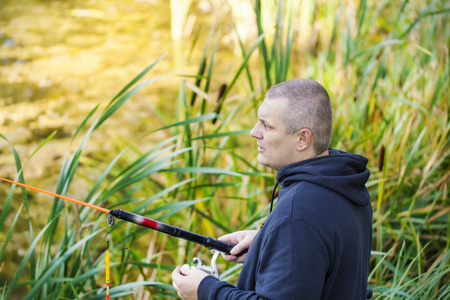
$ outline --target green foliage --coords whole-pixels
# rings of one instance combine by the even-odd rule
[[[84,157],[83,152],[94,132],[142,88],[161,77],[143,79],[161,57],[125,86],[91,125],[86,127],[97,113],[97,106],[86,117],[72,137],[85,134],[75,151],[65,156],[56,189],[56,193],[67,194],[75,177],[83,179],[92,187],[83,201],[111,209],[120,208],[201,234],[216,237],[235,230],[256,228],[267,214],[267,200],[274,183],[273,173],[257,164],[254,144],[249,144],[248,129],[256,119],[256,110],[266,89],[278,82],[298,77],[315,78],[329,90],[334,110],[333,147],[368,156],[372,175],[368,184],[374,210],[372,259],[368,279],[376,299],[445,299],[449,297],[450,248],[448,185],[450,158],[450,132],[448,91],[449,87],[448,21],[449,9],[440,1],[382,1],[376,4],[370,1],[361,1],[358,7],[338,1],[315,2],[315,6],[297,5],[295,1],[279,1],[273,12],[274,30],[266,32],[263,27],[263,9],[259,0],[254,2],[254,13],[257,36],[250,42],[237,38],[242,60],[222,88],[214,107],[208,107],[212,84],[218,81],[212,72],[222,31],[215,26],[211,29],[195,79],[195,84],[189,84],[189,75],[180,85],[173,120],[169,121],[160,113],[158,119],[162,126],[131,141],[116,142],[116,152],[103,159]],[[45,226],[34,236],[33,218],[29,212],[28,192],[21,188],[26,214],[20,208],[16,213],[10,210],[14,187],[5,199],[0,217],[0,228],[7,232],[0,254],[2,262],[19,218],[27,218],[30,235],[29,247],[11,281],[0,286],[2,298],[7,298],[20,289],[27,289],[27,299],[68,298],[104,298],[105,240],[111,243],[112,297],[140,299],[148,292],[154,298],[175,297],[169,275],[176,265],[190,261],[194,254],[208,262],[208,251],[196,245],[118,220],[113,228],[106,227],[105,216],[85,207],[73,207],[56,198]],[[224,279],[235,283],[240,267],[219,260]],[[25,182],[26,164],[22,166],[19,156],[12,145],[18,181]],[[148,150],[143,145],[151,138],[155,141]],[[37,148],[36,152],[51,139],[52,135]],[[306,23],[298,15],[310,17]],[[196,97],[201,97],[201,104],[195,104]],[[251,61],[256,58],[260,63],[255,66]],[[300,39],[309,39],[308,43],[300,43]],[[9,215],[13,222],[5,223]],[[194,92],[188,96],[187,88]],[[6,136],[0,135],[8,143]]]

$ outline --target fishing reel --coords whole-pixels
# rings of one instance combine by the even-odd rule
[[[204,272],[217,278],[219,278],[218,267],[217,269],[216,261],[218,257],[221,252],[217,251],[216,250],[211,260],[211,265],[209,266],[204,265],[201,260],[197,257],[193,257],[193,266],[189,266],[188,264],[183,265],[182,268],[191,269],[196,269],[204,271]]]

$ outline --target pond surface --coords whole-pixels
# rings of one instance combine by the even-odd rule
[[[193,75],[197,73],[206,40],[213,23],[217,20],[219,14],[224,15],[223,10],[207,1],[193,1],[183,37],[179,40],[172,40],[170,27],[171,21],[170,1],[162,0],[108,1],[77,0],[69,1],[37,1],[13,0],[0,3],[0,132],[16,149],[24,166],[26,183],[44,189],[54,191],[64,156],[78,145],[79,141],[70,144],[71,138],[82,121],[97,104],[101,104],[99,111],[133,78],[162,55],[167,55],[147,76],[151,78],[163,75],[173,75],[149,85],[129,101],[93,135],[82,155],[105,155],[105,160],[110,161],[117,153],[115,142],[120,139],[131,141],[142,133],[163,125],[155,121],[155,107],[162,111],[171,121],[180,84],[183,79],[180,75]],[[226,78],[225,74],[238,67],[241,60],[234,57],[233,46],[229,34],[234,28],[230,25],[222,28],[221,45],[216,54],[217,64],[214,71],[219,81],[213,81],[210,90],[214,94]],[[19,222],[18,229],[9,244],[7,256],[10,262],[0,267],[2,286],[5,279],[10,281],[12,275],[5,274],[5,270],[13,270],[24,256],[30,240],[27,228],[28,224]],[[15,179],[17,172],[11,146],[4,140],[0,138],[0,177]],[[43,224],[47,219],[46,211],[52,206],[52,200],[45,204],[46,196],[32,203],[31,217],[37,219],[33,226]],[[90,188],[85,180],[76,178],[72,186],[70,196],[81,200]],[[18,197],[11,210],[0,237],[4,237],[21,201]],[[0,211],[3,206],[10,185],[0,184]],[[29,157],[44,140],[56,130],[56,136],[27,161]]]
[[[29,180],[45,178],[55,180],[53,166],[59,168],[58,162],[70,148],[69,142],[77,127],[95,105],[101,103],[100,111],[118,91],[147,66],[163,55],[168,54],[149,74],[150,78],[162,75],[196,74],[211,25],[221,11],[206,1],[196,1],[192,3],[184,37],[177,41],[172,41],[170,28],[171,20],[170,1],[145,0],[127,1],[3,1],[0,14],[0,132],[14,145],[22,160],[26,159],[47,136],[56,131],[55,139],[37,153],[28,164],[34,165],[25,170]],[[149,85],[123,107],[102,129],[102,136],[98,136],[87,151],[95,151],[99,147],[107,150],[113,137],[123,136],[131,140],[151,127],[154,114],[151,107],[156,106],[171,118],[181,80],[180,76],[171,76]],[[0,140],[0,173],[5,177],[14,177],[16,172],[9,144]],[[233,55],[224,38],[216,57],[222,62],[213,70],[218,73],[229,71]],[[222,82],[213,82],[211,91],[215,91]],[[223,36],[227,36],[226,29],[222,29]]]

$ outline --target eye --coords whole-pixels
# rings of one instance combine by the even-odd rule
[[[263,129],[267,130],[271,128],[264,120],[259,120],[259,124],[260,124],[265,128]]]

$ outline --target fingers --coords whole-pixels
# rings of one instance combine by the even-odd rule
[[[189,268],[184,267],[180,267],[180,269],[179,270],[181,275],[184,276],[188,276],[192,274],[193,270]]]
[[[184,281],[186,275],[187,277],[189,269],[178,266],[177,266],[173,272],[172,273],[172,284],[180,298],[184,299],[183,292],[183,287],[186,283]]]
[[[238,243],[238,241],[235,234],[231,233],[233,234],[227,234],[222,236],[217,239],[224,242],[226,242],[234,244]]]
[[[249,248],[250,245],[246,245],[245,243],[241,242],[236,245],[230,250],[230,254],[236,256],[242,252],[243,251]]]
[[[248,250],[254,238],[258,231],[256,230],[247,230],[245,231],[240,231],[233,233],[225,235],[218,239],[222,239],[226,241],[237,244],[231,250],[229,255],[222,255],[226,261],[233,261],[241,263],[245,261],[246,255],[245,251]],[[244,253],[241,255],[239,254]]]
[[[257,234],[258,230],[242,230],[244,231],[239,231],[232,233],[224,235],[218,238],[218,240],[234,244],[238,244],[244,241],[248,244],[248,247],[251,243],[251,242],[256,234]]]
[[[197,295],[197,291],[201,281],[209,274],[200,270],[187,268],[178,266],[172,273],[173,285],[179,296],[184,299],[196,299]]]
[[[172,278],[173,282],[172,283],[175,289],[176,290],[178,291],[179,290],[178,279],[179,281],[179,276],[181,276],[180,269],[180,268],[178,265],[172,273]]]
[[[234,261],[239,263],[244,262],[247,253],[240,255],[244,250],[245,253],[247,249],[248,251],[248,247],[245,243],[241,242],[242,243],[239,243],[234,247],[230,250],[230,254],[229,255],[225,254],[222,254],[223,258],[227,261]]]
[[[180,278],[180,276],[184,276],[181,273],[180,268],[178,265],[172,273],[172,277],[174,284],[178,282]]]
[[[174,280],[178,280],[185,276],[188,276],[192,274],[192,270],[188,268],[184,267],[177,266],[173,272],[172,273],[172,277]]]
[[[177,266],[172,273],[172,277],[175,275],[180,274],[180,266]]]
[[[244,254],[240,256],[232,255],[230,255],[222,254],[223,258],[227,261],[233,261],[239,263],[243,263],[247,255],[247,253]]]

